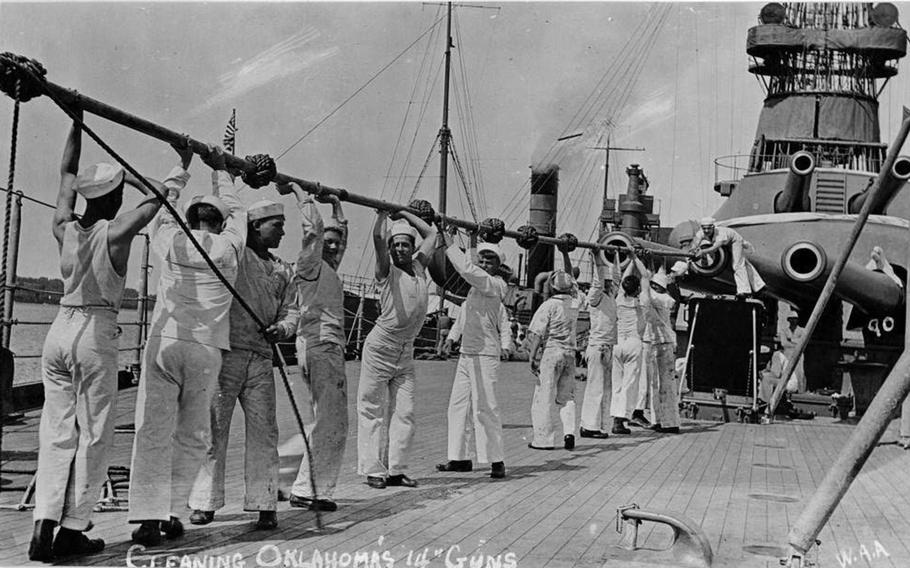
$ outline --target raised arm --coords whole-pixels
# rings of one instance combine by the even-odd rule
[[[376,258],[375,275],[377,281],[384,281],[389,275],[391,265],[388,250],[388,237],[387,220],[389,215],[387,211],[383,210],[377,210],[376,219],[374,223],[372,235]]]
[[[341,234],[341,238],[338,250],[335,256],[335,268],[340,267],[342,261],[345,253],[348,240],[348,222],[344,216],[340,200],[336,195],[328,193],[321,197],[317,196],[318,200],[324,203],[330,203],[332,206],[332,219],[335,226],[338,227]]]
[[[77,123],[73,122],[66,141],[60,169],[60,184],[57,197],[56,208],[52,224],[52,232],[58,243],[58,251],[62,244],[65,224],[73,220],[76,196],[73,186],[77,176],[81,152],[81,128]],[[82,115],[82,108],[74,108],[76,116],[81,119]]]
[[[417,230],[423,240],[416,254],[416,259],[425,269],[428,265],[436,246],[437,234],[437,228],[428,224],[418,217],[407,211],[399,211],[398,214]]]
[[[322,264],[322,256],[324,225],[312,196],[293,183],[279,186],[279,193],[285,194],[293,192],[301,215],[302,239],[296,267],[296,275],[306,281],[312,281],[318,278]]]
[[[446,254],[455,269],[469,285],[475,288],[480,294],[488,296],[498,296],[501,300],[505,293],[505,283],[489,274],[471,261],[468,255],[457,247],[451,234],[443,232],[447,247]]]
[[[153,220],[161,208],[162,204],[141,182],[130,174],[126,172],[124,183],[135,188],[146,197],[135,209],[120,214],[110,225],[109,240],[112,247],[129,246],[132,240],[146,225]],[[170,198],[172,193],[175,201],[178,199],[190,176],[187,170],[192,159],[193,153],[188,147],[182,149],[174,145],[179,157],[179,162],[171,171],[163,183],[152,179],[146,178],[165,198]],[[170,212],[165,212],[171,218]]]
[[[594,265],[594,278],[591,287],[588,292],[587,297],[590,306],[597,307],[603,299],[604,291],[604,283],[606,272],[606,265],[601,257],[601,254],[596,250],[592,250],[590,253],[592,261]]]

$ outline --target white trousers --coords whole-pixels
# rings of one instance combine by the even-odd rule
[[[611,403],[611,416],[618,418],[630,418],[632,412],[639,395],[639,384],[641,368],[641,360],[642,342],[638,336],[621,337],[613,350],[612,373],[612,387],[613,391]]]
[[[238,399],[243,410],[245,430],[244,469],[245,486],[244,511],[277,511],[278,462],[278,429],[276,417],[276,394],[272,359],[250,350],[237,349],[223,353],[221,370],[213,394],[210,409],[212,444],[198,473],[189,500],[189,508],[213,512],[225,505],[225,465],[232,418]]]
[[[665,428],[680,426],[679,407],[679,380],[675,370],[675,346],[671,343],[658,343],[651,346],[654,380],[650,382],[653,386],[651,402],[652,416],[651,421]]]
[[[541,358],[537,383],[532,402],[531,413],[533,429],[533,445],[539,447],[555,447],[557,438],[556,423],[561,422],[563,435],[574,434],[575,424],[575,352],[558,349],[545,349]],[[558,419],[554,415],[558,413]]]
[[[759,291],[765,287],[765,283],[758,272],[745,258],[741,241],[735,241],[730,245],[732,260],[732,265],[737,294],[747,294]]]
[[[358,392],[358,472],[362,475],[380,477],[403,474],[407,471],[410,452],[415,430],[414,405],[415,373],[413,359],[413,342],[395,343],[377,335],[369,334],[364,344]]]
[[[481,463],[492,463],[504,461],[502,438],[502,425],[495,391],[500,361],[498,357],[487,355],[468,355],[462,354],[459,358],[454,379],[448,407],[448,460],[471,460],[471,450],[468,446],[467,441],[473,428],[475,438],[477,461]]]
[[[132,459],[128,521],[165,520],[185,514],[189,495],[198,472],[211,447],[211,400],[222,362],[222,350],[206,345],[171,338],[152,336],[146,345],[136,404],[135,426],[136,430]]]
[[[298,337],[297,342],[298,360],[301,366],[301,383],[298,400],[300,406],[309,406],[301,412],[314,417],[314,421],[305,426],[312,455],[311,461],[304,448],[297,476],[292,487],[292,493],[297,496],[324,499],[332,499],[341,468],[348,431],[347,385],[343,347],[333,343],[309,344],[304,338]],[[312,495],[314,485],[317,495]]]
[[[586,385],[581,412],[581,427],[593,431],[605,429],[610,421],[610,417],[612,397],[612,345],[605,345],[601,346],[589,346],[586,351],[587,365],[587,376]]]
[[[42,354],[42,379],[45,397],[39,428],[39,445],[34,516],[35,521],[45,519],[57,522],[64,528],[82,531],[88,527],[94,506],[98,499],[108,466],[108,453],[113,441],[115,404],[117,395],[118,335],[116,312],[94,309],[61,307],[47,335]]]
[[[635,407],[636,410],[643,410],[646,408],[650,408],[653,419],[655,402],[654,399],[657,387],[657,371],[656,366],[655,351],[651,342],[642,342],[640,368],[640,375],[638,383],[638,389]]]

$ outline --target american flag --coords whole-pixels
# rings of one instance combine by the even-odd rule
[[[235,134],[238,130],[236,126],[236,109],[232,109],[232,114],[227,124],[224,136],[223,143],[224,149],[231,154],[235,153]]]

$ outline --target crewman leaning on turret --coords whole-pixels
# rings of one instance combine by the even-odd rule
[[[766,285],[760,275],[744,256],[744,249],[747,245],[741,235],[733,229],[728,227],[718,227],[714,218],[706,217],[700,220],[700,228],[693,238],[691,249],[696,259],[729,245],[731,253],[737,297],[744,298],[759,292]]]
[[[107,456],[112,443],[117,392],[118,336],[117,318],[125,283],[125,277],[132,239],[153,219],[162,204],[138,180],[118,166],[95,164],[77,176],[81,147],[81,127],[75,122],[67,139],[61,167],[61,178],[52,230],[58,245],[64,288],[57,316],[47,334],[41,361],[45,399],[40,422],[34,517],[35,526],[28,553],[31,560],[40,561],[102,551],[104,540],[88,538],[83,533],[91,525],[91,515],[107,472]],[[181,160],[163,185],[150,179],[160,192],[178,191],[185,185],[192,152],[178,149]],[[124,185],[131,185],[147,196],[135,209],[117,215],[122,203]],[[80,219],[74,213],[77,193],[86,200],[85,210]],[[81,120],[82,109],[73,109]],[[54,529],[59,523],[60,529],[54,539]]]

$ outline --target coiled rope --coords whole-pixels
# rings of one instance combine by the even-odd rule
[[[191,230],[173,206],[148,180],[85,124],[79,116],[55,96],[51,89],[46,88],[43,77],[36,76],[28,66],[19,68],[30,75],[32,80],[40,86],[42,91],[115,160],[126,170],[132,174],[149,192],[157,198],[173,217],[190,242],[201,256],[217,278],[255,323],[262,333],[267,327],[264,323],[221,272],[195,237]],[[276,357],[280,363],[279,368],[297,424],[304,441],[310,475],[310,482],[313,499],[318,499],[313,472],[313,458],[308,438],[302,418],[290,385],[286,369],[287,364],[278,346],[274,342],[269,342]],[[317,528],[321,530],[323,526],[320,511],[315,507]],[[6,256],[6,245],[4,245],[4,261]],[[16,100],[16,110],[20,101]],[[12,192],[8,192],[8,201]]]

